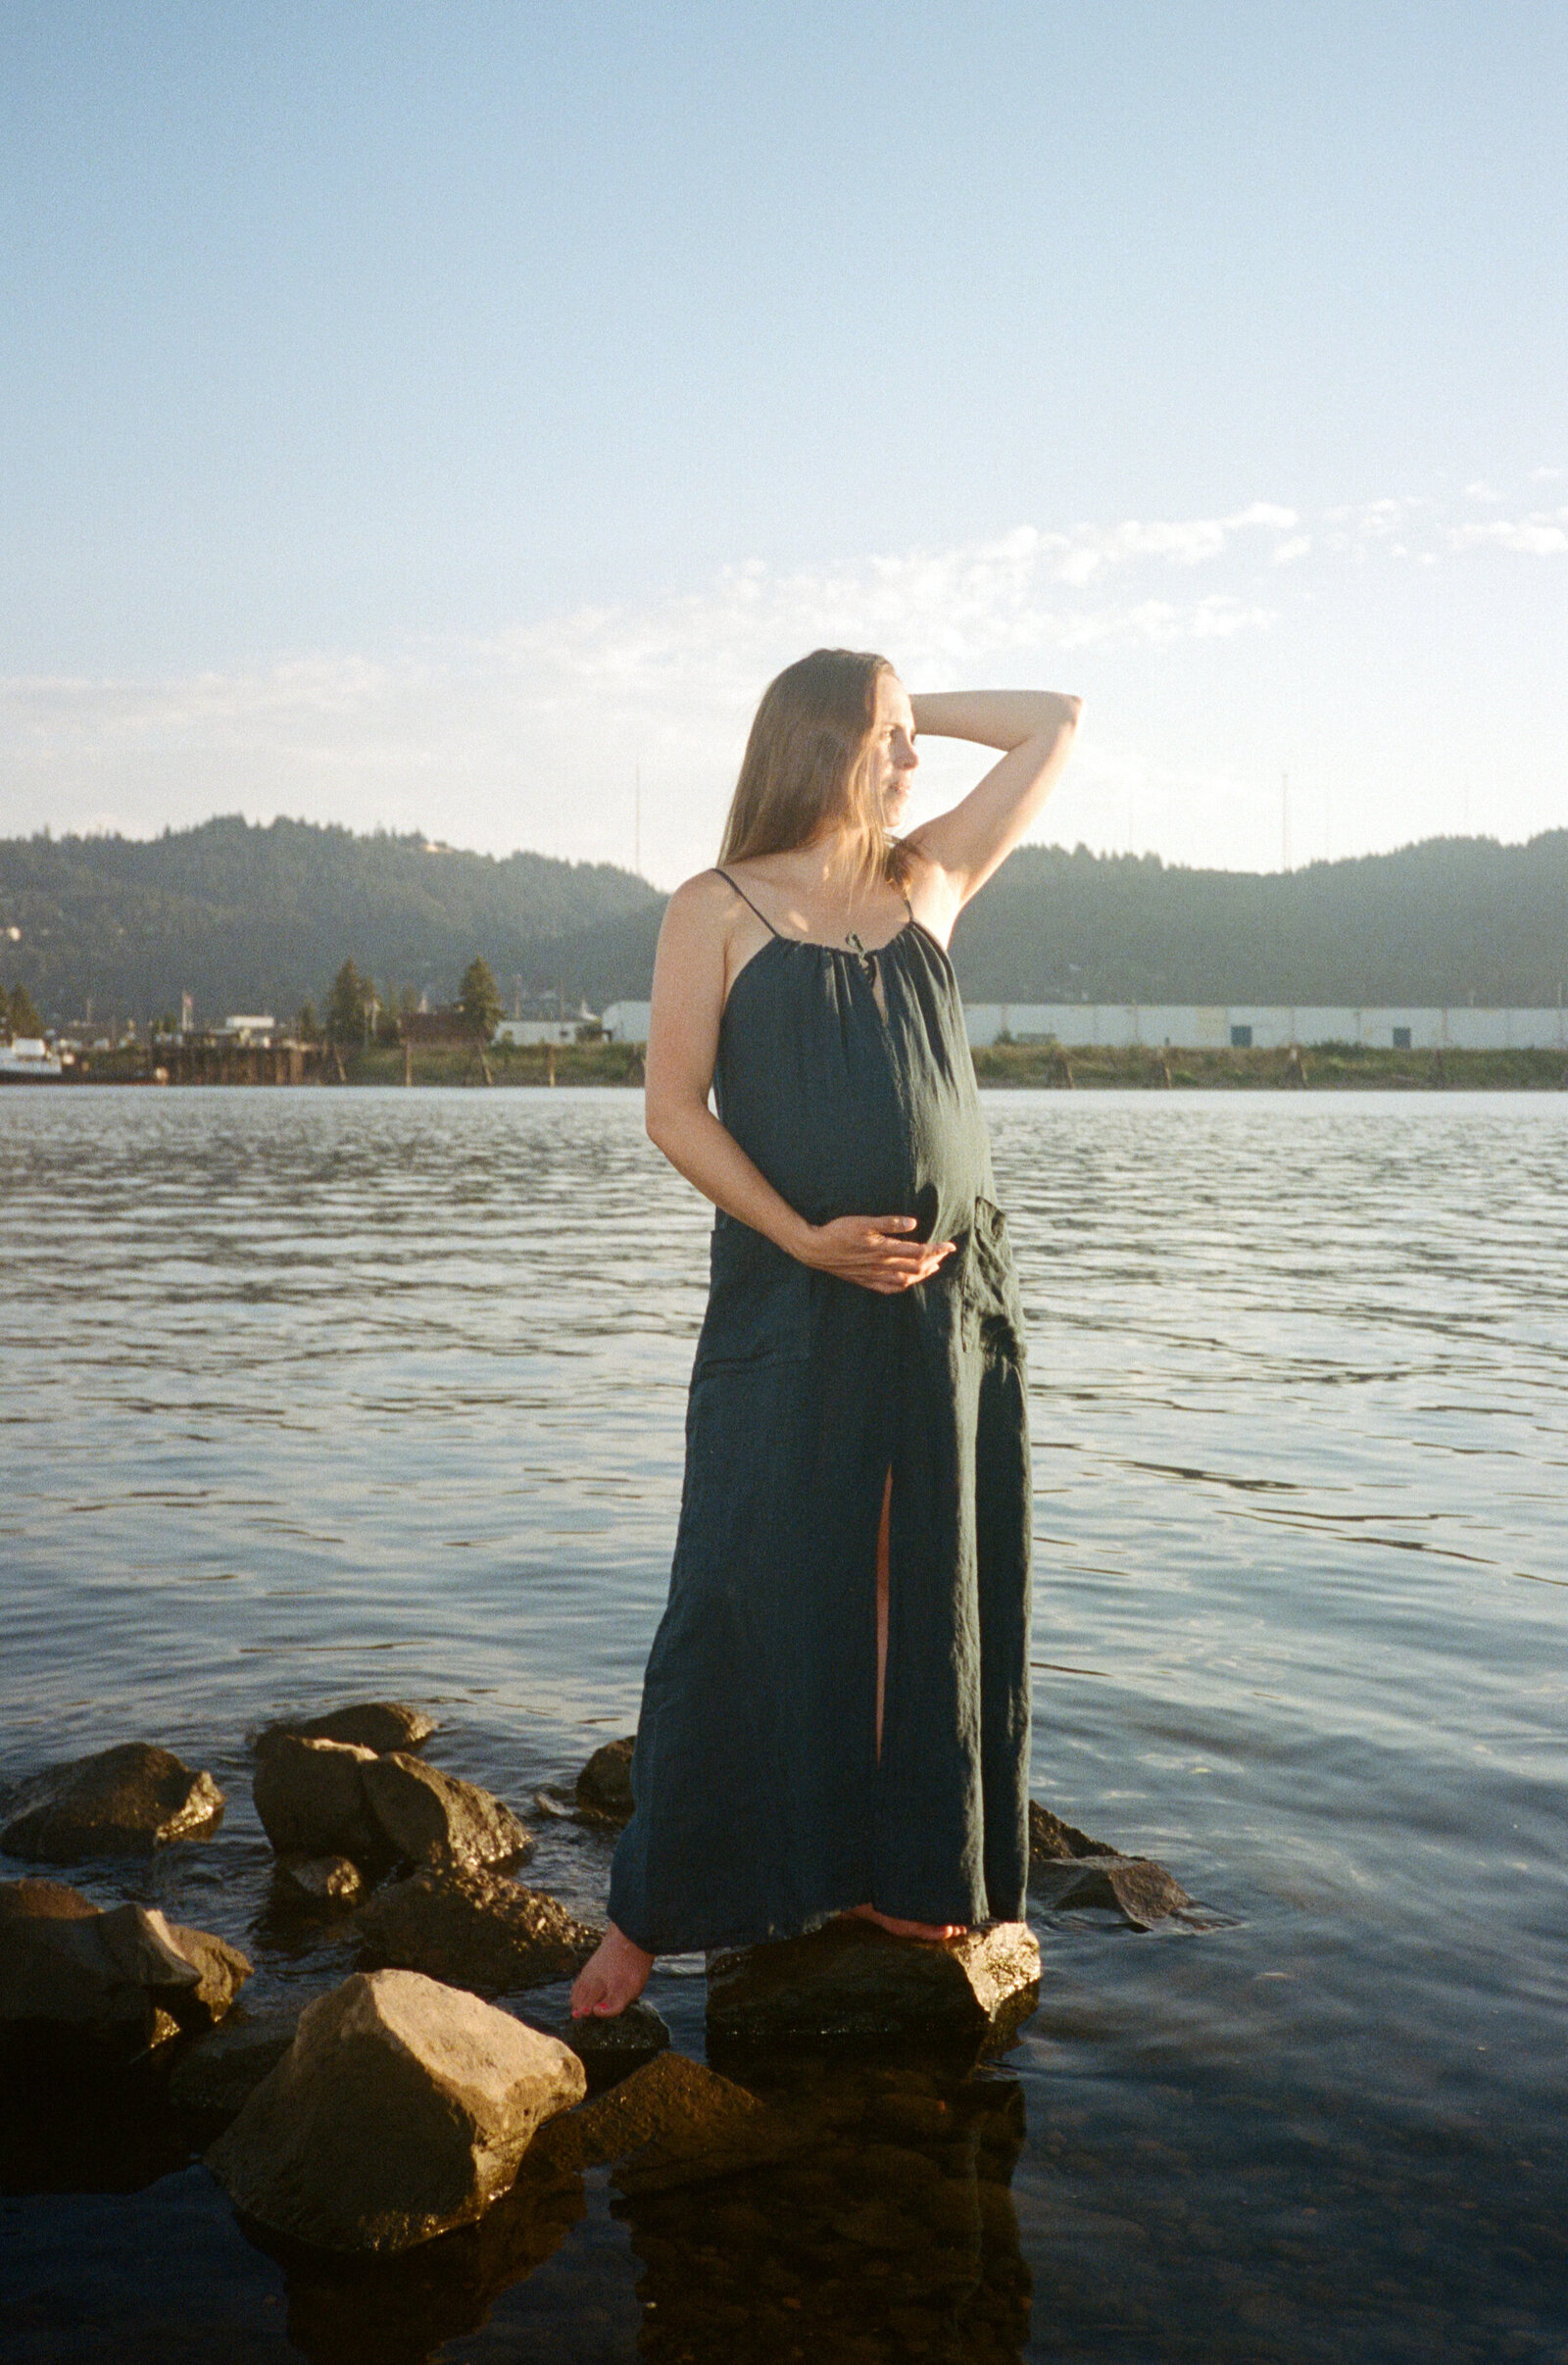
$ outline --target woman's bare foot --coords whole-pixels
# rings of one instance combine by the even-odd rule
[[[866,1902],[849,1910],[851,1917],[866,1919],[894,1935],[928,1942],[944,1942],[966,1935],[966,1925],[939,1925],[900,1919],[883,1913]]]
[[[605,1937],[571,1988],[571,2017],[615,2016],[642,1994],[650,1975],[655,1956],[636,1946],[613,1923],[609,1923]]]

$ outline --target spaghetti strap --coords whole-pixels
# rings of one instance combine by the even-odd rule
[[[728,872],[721,867],[714,865],[716,874],[725,880],[775,937],[782,934],[738,884]]]

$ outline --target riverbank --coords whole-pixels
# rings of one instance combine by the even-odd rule
[[[1156,1047],[1073,1048],[1034,1043],[985,1046],[972,1055],[981,1087],[1110,1089],[1496,1091],[1568,1090],[1568,1063],[1560,1050],[1389,1050],[1346,1044],[1292,1051],[1273,1049],[1164,1050]],[[75,1078],[80,1082],[126,1084],[196,1082],[252,1086],[289,1082],[313,1085],[445,1087],[585,1085],[641,1087],[644,1081],[643,1051],[634,1044],[604,1042],[558,1046],[488,1045],[481,1056],[476,1047],[379,1045],[341,1053],[312,1046],[298,1056],[301,1073],[292,1074],[271,1064],[281,1054],[234,1052],[191,1066],[187,1072],[149,1070],[148,1054],[137,1048],[94,1055]]]

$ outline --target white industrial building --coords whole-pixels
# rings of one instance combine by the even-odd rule
[[[1036,1043],[1054,1040],[1066,1048],[1124,1048],[1142,1045],[1157,1049],[1281,1048],[1344,1042],[1376,1049],[1461,1050],[1568,1049],[1568,1025],[1563,1009],[1381,1008],[1284,1006],[1002,1005],[966,1004],[964,1017],[971,1046],[979,1048],[1002,1042]],[[619,1002],[605,1010],[603,1023],[611,1040],[642,1044],[647,1040],[650,1004]]]
[[[1379,1049],[1476,1050],[1568,1048],[1562,1009],[1376,1008],[1287,1006],[1019,1005],[966,1004],[965,1020],[971,1045],[1054,1040],[1066,1048],[1146,1046],[1170,1049],[1270,1048],[1345,1043]]]

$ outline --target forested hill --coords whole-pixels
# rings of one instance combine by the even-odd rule
[[[1156,857],[1102,858],[1051,848],[1020,848],[960,920],[952,950],[968,1000],[1376,1006],[1555,1006],[1568,975],[1568,829],[1509,847],[1489,839],[1438,838],[1387,854],[1264,874],[1165,867]]]
[[[488,959],[510,1006],[514,979],[603,1003],[647,995],[663,896],[626,870],[519,854],[501,860],[427,846],[424,840],[281,821],[256,828],[233,816],[145,842],[111,837],[0,840],[0,983],[25,985],[51,1024],[80,1016],[90,996],[98,1015],[158,1015],[191,991],[202,1022],[255,1008],[289,1015],[323,993],[345,957],[393,993],[406,985],[447,1001],[473,953]],[[969,1000],[1554,1006],[1568,973],[1568,829],[1511,848],[1487,839],[1437,839],[1388,855],[1265,875],[1164,866],[1156,858],[1102,858],[1051,848],[1020,849],[958,924],[953,954]]]
[[[0,981],[25,983],[50,1024],[78,1016],[90,997],[97,1014],[159,1015],[192,993],[201,1024],[240,1010],[293,1015],[307,999],[317,1003],[347,957],[385,990],[408,986],[446,1002],[475,951],[488,958],[510,1005],[515,976],[528,987],[645,992],[664,898],[627,870],[520,853],[501,860],[430,845],[419,835],[357,835],[347,829],[283,820],[256,827],[233,815],[143,842],[112,836],[0,841],[0,929],[21,928],[19,941],[0,936]]]

